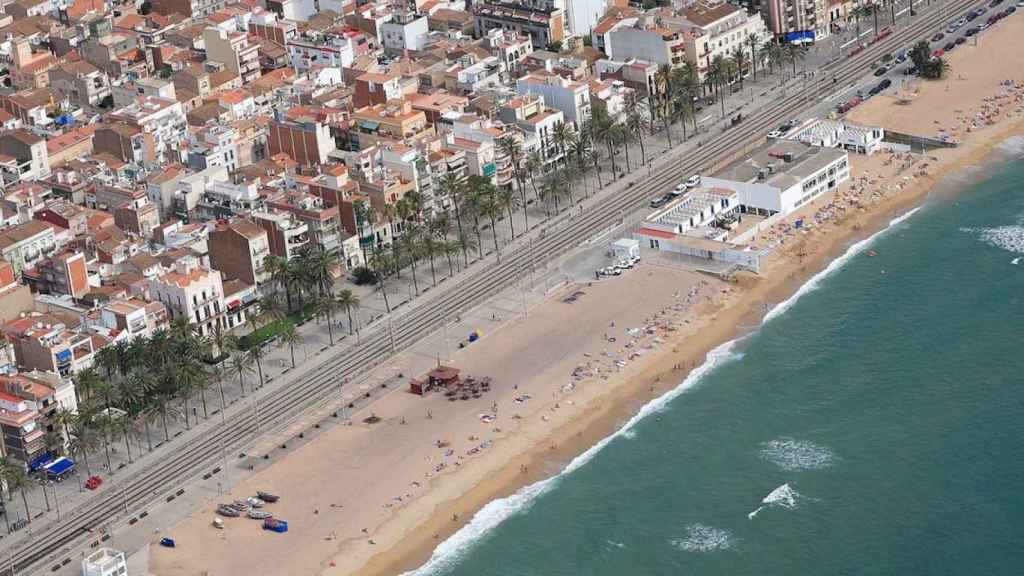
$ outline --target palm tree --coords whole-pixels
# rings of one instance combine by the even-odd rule
[[[463,182],[458,179],[454,173],[447,173],[439,180],[439,187],[446,196],[451,199],[457,227],[460,235],[463,233],[461,206],[465,196],[465,186]],[[464,261],[468,266],[468,252],[463,252]]]
[[[315,316],[319,317],[324,316],[328,329],[330,345],[334,346],[333,333],[333,321],[332,317],[333,313],[337,311],[339,307],[335,298],[330,295],[324,295],[316,298],[313,303],[313,311]]]
[[[756,83],[757,77],[757,65],[759,57],[757,46],[759,39],[758,35],[751,32],[745,37],[750,49],[750,60],[752,68],[752,73],[753,79]]]
[[[747,71],[747,67],[750,61],[745,50],[742,46],[736,46],[731,56],[732,65],[735,67],[739,80],[741,91],[743,87],[744,77]]]
[[[625,129],[634,137],[640,146],[642,158],[641,165],[646,165],[647,159],[643,137],[644,127],[646,123],[643,117],[643,113],[636,100],[635,93],[631,92],[627,95],[626,104],[626,113],[624,125]]]
[[[237,351],[230,356],[230,368],[237,373],[241,390],[242,396],[245,397],[245,373],[253,373],[249,358],[251,357],[247,352]]]
[[[398,243],[402,244],[403,251],[409,259],[411,266],[412,277],[415,294],[419,295],[418,281],[416,271],[417,262],[421,252],[419,243],[423,235],[423,231],[422,227],[418,222],[412,221],[406,221],[402,235],[398,238]]]
[[[249,348],[246,354],[248,361],[256,363],[259,383],[261,388],[264,384],[264,374],[262,368],[262,360],[265,354],[262,345],[258,344]]]
[[[350,336],[353,332],[353,325],[352,310],[358,308],[360,304],[360,298],[351,290],[346,288],[340,291],[335,300],[339,307],[344,308],[348,318]]]
[[[92,397],[94,390],[100,385],[100,375],[91,367],[78,372],[74,377],[76,390],[78,398],[78,403],[84,403]],[[110,347],[104,347],[96,354],[102,354]]]
[[[478,256],[482,257],[482,234],[479,219],[484,213],[485,206],[489,200],[486,195],[489,191],[489,186],[492,186],[488,179],[480,176],[471,176],[468,181],[467,186],[467,190],[466,205],[473,219],[473,229],[477,239],[477,246]]]
[[[90,421],[84,414],[78,414],[71,423],[72,437],[69,447],[69,451],[73,454],[78,454],[86,469],[87,475],[91,476],[91,470],[88,458],[88,452],[95,450],[98,446],[99,438]]]
[[[793,75],[796,76],[796,67],[797,63],[803,61],[806,57],[806,51],[800,46],[793,44],[786,45],[785,54],[785,60],[793,66]]]
[[[495,202],[499,209],[504,208],[507,213],[510,230],[512,238],[516,238],[513,220],[513,212],[519,208],[519,198],[510,188],[504,187],[497,187],[495,190]]]
[[[32,521],[31,514],[27,500],[26,489],[30,484],[30,480],[24,467],[20,464],[8,461],[4,457],[0,463],[0,476],[6,485],[9,492],[19,491],[22,497],[26,515],[29,525]]]
[[[292,309],[292,300],[290,275],[291,273],[287,259],[274,255],[264,258],[264,266],[270,277],[273,284],[278,292],[282,290],[285,292],[287,307],[288,311]]]
[[[498,143],[502,153],[508,157],[510,165],[513,171],[513,176],[520,195],[521,205],[523,209],[524,223],[527,230],[529,230],[528,214],[528,205],[525,187],[525,178],[522,164],[524,160],[522,148],[518,140],[511,136],[505,136],[500,139]]]
[[[533,189],[535,197],[539,200],[541,195],[536,183],[536,179],[544,174],[544,163],[538,150],[533,150],[525,161],[523,171],[529,176],[530,184]],[[550,213],[545,203],[545,209],[546,217],[550,219]],[[463,237],[460,230],[460,239]]]
[[[300,332],[296,329],[295,325],[289,322],[284,327],[279,334],[280,344],[282,346],[287,344],[289,346],[292,368],[294,369],[296,366],[294,347],[297,343],[301,345],[304,341],[304,338]]]
[[[552,139],[562,155],[562,163],[566,162],[567,143],[568,143],[571,132],[570,127],[564,122],[555,125],[552,134]]]
[[[369,265],[374,272],[382,293],[387,312],[390,313],[390,307],[387,295],[385,280],[387,276],[392,268],[392,258],[382,246],[376,245],[371,250]]]
[[[849,17],[853,18],[855,25],[855,29],[858,39],[860,32],[860,21],[863,16],[867,14],[865,7],[858,5],[851,9],[849,13]]]
[[[142,408],[139,414],[139,418],[142,422],[147,442],[147,448],[150,453],[153,449],[152,439],[150,431],[150,424],[155,422],[162,414],[160,403],[156,402],[151,399]]]

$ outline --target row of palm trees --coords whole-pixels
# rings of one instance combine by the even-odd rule
[[[489,242],[500,260],[501,246],[497,226],[503,219],[513,240],[517,235],[515,216],[520,212],[525,229],[531,228],[529,208],[539,203],[548,219],[601,187],[610,168],[613,180],[647,162],[645,139],[661,123],[670,146],[674,145],[671,126],[682,124],[684,141],[688,135],[688,126],[697,132],[696,101],[700,96],[717,95],[724,109],[723,90],[734,81],[742,83],[748,71],[775,74],[791,64],[793,73],[807,52],[799,46],[760,41],[759,37],[751,33],[745,46],[738,46],[730,56],[719,55],[710,62],[702,82],[692,62],[675,69],[665,66],[658,70],[646,110],[636,98],[629,99],[620,118],[610,117],[603,108],[595,107],[591,117],[575,128],[569,123],[557,124],[548,142],[527,153],[519,139],[509,135],[498,141],[498,155],[506,160],[512,173],[511,185],[497,186],[484,176],[458,177],[451,173],[443,175],[436,184],[436,196],[447,200],[447,210],[429,211],[424,208],[424,198],[417,192],[407,193],[400,201],[387,207],[383,216],[390,224],[394,236],[390,245],[377,242],[365,247],[365,262],[380,286],[386,310],[391,311],[386,282],[408,268],[416,295],[421,291],[420,267],[428,262],[431,284],[436,286],[438,262],[442,261],[450,275],[483,255]],[[320,262],[304,268],[322,277]],[[631,145],[639,146],[640,161],[633,162]],[[368,209],[364,209],[363,219],[372,218]],[[618,165],[621,153],[626,166]],[[490,239],[484,239],[488,227]]]
[[[225,380],[236,377],[243,397],[265,383],[264,364],[266,349],[259,343],[246,344],[244,339],[229,333],[218,324],[210,335],[201,336],[182,318],[178,318],[165,330],[159,330],[150,336],[112,344],[98,350],[95,365],[75,375],[78,410],[74,413],[60,408],[51,420],[54,429],[45,438],[47,450],[61,455],[65,450],[82,462],[88,475],[93,475],[89,456],[102,449],[107,470],[112,470],[111,453],[122,441],[129,463],[144,447],[148,452],[154,449],[154,426],[159,427],[163,442],[171,440],[170,420],[182,416],[187,430],[201,417],[205,420],[211,416],[210,394],[219,395],[220,412],[226,408]],[[330,276],[331,257],[310,251],[288,262],[270,260],[274,292],[250,309],[253,331],[272,322],[279,322],[278,345],[289,347],[292,367],[296,366],[294,347],[303,343],[304,338],[289,314],[295,304],[300,302],[309,316],[326,320],[332,345],[334,341],[334,315],[343,310],[348,314],[350,333],[357,328],[351,314],[360,304],[358,296],[346,289],[335,294]],[[7,460],[0,459],[0,478],[6,480],[9,491],[25,488],[18,473],[6,469]],[[24,472],[24,464],[11,465],[16,468]]]

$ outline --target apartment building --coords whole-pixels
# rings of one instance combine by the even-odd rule
[[[267,144],[270,155],[284,154],[301,165],[308,166],[323,164],[328,161],[328,155],[336,148],[328,126],[311,118],[288,119],[278,116],[278,118],[270,122]]]
[[[221,271],[204,268],[194,256],[185,256],[175,262],[172,270],[150,281],[150,295],[151,299],[162,303],[168,310],[172,319],[183,318],[190,324],[195,325],[197,332],[202,336],[208,336],[214,331],[217,324],[222,324],[225,305]]]
[[[152,0],[151,4],[153,12],[164,15],[179,14],[188,17],[198,19],[208,16],[223,9],[227,4],[226,0]]]
[[[57,247],[54,229],[51,224],[38,220],[30,220],[24,223],[0,231],[0,258],[12,265],[16,275],[20,275],[22,271],[35,265],[54,252]]]
[[[270,281],[270,276],[264,265],[265,258],[270,255],[270,246],[267,231],[247,218],[237,218],[229,222],[219,222],[210,233],[208,243],[211,266],[222,272],[227,279],[239,279],[250,285],[260,288]]]
[[[41,136],[21,129],[6,132],[0,135],[0,174],[5,188],[23,181],[30,181],[46,179],[51,173],[48,151],[45,139]]]
[[[250,44],[245,33],[225,29],[221,27],[208,27],[202,32],[208,60],[223,63],[228,69],[241,78],[243,85],[258,79],[261,75],[259,62],[259,46],[254,43]]]
[[[428,20],[426,16],[412,12],[404,11],[398,11],[391,21],[381,24],[379,37],[384,49],[391,54],[401,54],[407,50],[422,50],[426,42],[428,31]]]
[[[34,306],[33,297],[28,286],[19,282],[13,265],[5,260],[0,260],[0,324],[17,318],[22,313],[31,311]],[[8,343],[0,338],[0,372],[4,372],[7,365],[14,362],[13,349],[7,350]]]
[[[650,15],[639,19],[634,25],[616,27],[605,35],[605,51],[609,58],[622,61],[634,59],[650,62],[658,66],[665,65],[679,68],[686,60],[686,37],[681,29],[664,27],[654,16]]]
[[[310,247],[318,251],[330,253],[335,253],[339,251],[342,238],[337,206],[328,206],[321,197],[299,191],[285,191],[268,199],[267,204],[270,209],[288,213],[307,226]]]
[[[510,100],[499,109],[499,118],[507,124],[515,124],[523,133],[527,140],[532,140],[535,144],[545,162],[550,163],[558,160],[563,156],[563,152],[556,143],[554,139],[554,134],[557,125],[566,122],[563,113],[559,110],[551,109],[546,106],[544,97],[539,94],[527,94]],[[527,148],[532,147],[528,143]]]
[[[70,329],[64,321],[54,315],[31,312],[0,326],[0,330],[7,339],[12,342],[19,367],[23,370],[33,370],[56,373],[63,377],[67,377],[93,365],[95,352],[98,347],[91,336]]]
[[[412,143],[432,135],[433,131],[424,112],[414,109],[412,103],[405,99],[389,101],[385,104],[380,104],[359,109],[352,113],[348,145],[351,150],[359,150],[380,144],[395,143]]]
[[[266,231],[271,254],[289,260],[293,258],[302,250],[311,244],[308,225],[297,218],[291,212],[275,212],[263,211],[253,213],[252,218],[255,223]]]
[[[678,15],[665,20],[686,31],[686,60],[696,65],[701,76],[713,60],[719,56],[730,58],[737,48],[744,50],[749,58],[752,36],[757,50],[772,37],[763,20],[759,14],[748,14],[744,8],[722,2],[717,4],[701,3],[679,11]]]
[[[169,319],[166,306],[160,302],[148,302],[134,298],[116,300],[103,305],[99,310],[99,322],[93,328],[103,327],[109,334],[130,340],[141,337],[148,338],[161,329],[166,329],[169,325]]]
[[[3,435],[2,452],[4,456],[20,461],[26,465],[46,451],[45,434],[57,433],[67,442],[66,432],[55,424],[54,419],[58,409],[74,413],[78,410],[74,386],[70,379],[64,379],[52,374],[37,372],[0,375],[0,431]]]
[[[760,0],[759,5],[760,13],[771,33],[790,42],[806,42],[820,40],[830,36],[829,0]]]
[[[532,94],[538,94],[543,95],[545,104],[562,112],[566,120],[574,123],[578,128],[592,116],[590,96],[590,92],[586,84],[566,79],[558,75],[543,71],[537,71],[516,80],[516,90],[519,95]]]
[[[68,252],[57,254],[42,261],[32,268],[23,271],[23,280],[36,291],[46,294],[70,296],[75,299],[80,299],[90,291],[89,279],[85,254],[81,252]]]
[[[106,74],[94,65],[84,61],[63,63],[48,70],[49,85],[54,95],[59,99],[66,99],[75,104],[96,106],[105,98],[111,94],[111,88]]]
[[[170,160],[178,160],[179,144],[185,136],[187,120],[182,104],[178,101],[149,96],[138,96],[134,103],[111,113],[108,117],[108,122],[115,124],[120,123],[128,129],[137,129],[143,136],[139,144],[141,148],[141,156],[145,164],[161,164]],[[133,139],[131,145],[134,150],[136,143]],[[100,135],[97,130],[97,147]]]
[[[482,2],[472,4],[477,35],[482,36],[495,29],[514,31],[529,36],[535,49],[544,49],[555,43],[561,43],[566,39],[565,14],[561,8],[533,7],[521,3],[501,2]]]

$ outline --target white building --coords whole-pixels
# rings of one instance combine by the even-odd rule
[[[164,303],[172,318],[185,318],[189,323],[197,326],[197,330],[201,336],[207,336],[213,332],[215,324],[221,323],[225,309],[221,272],[200,266],[197,259],[191,256],[187,256],[176,261],[173,270],[155,279],[150,282],[151,299]]]
[[[566,27],[572,36],[587,36],[607,10],[610,4],[609,0],[555,0],[551,3],[556,7],[562,7],[565,13]]]
[[[532,94],[538,94],[543,95],[545,103],[550,107],[561,111],[564,115],[565,119],[572,122],[578,127],[592,116],[591,110],[590,93],[587,85],[580,82],[571,81],[553,73],[538,71],[517,80],[516,85],[516,90],[519,95]]]
[[[181,103],[173,100],[149,96],[139,96],[133,103],[110,114],[108,118],[109,122],[123,122],[138,127],[143,133],[151,135],[151,149],[147,150],[145,156],[148,163],[161,164],[169,159],[168,154],[173,150],[177,150],[179,145],[185,134],[187,123],[185,112]],[[175,161],[179,158],[171,156]]]
[[[349,67],[355,59],[355,52],[351,37],[332,36],[321,41],[314,41],[301,38],[295,38],[287,41],[287,49],[291,66],[299,71],[305,71],[315,66],[322,67]]]
[[[422,49],[429,33],[427,16],[411,14],[397,17],[391,21],[380,24],[382,46],[389,52],[399,54],[406,50],[418,51]]]
[[[845,150],[834,148],[824,148],[783,139],[767,149],[715,176],[702,176],[702,185],[738,191],[744,211],[766,215],[789,214],[801,206],[827,192],[837,189],[839,185],[850,177],[848,154]]]
[[[793,129],[781,137],[789,140],[793,140],[815,146],[843,149],[869,155],[880,150],[884,139],[884,130],[880,127],[873,127],[854,124],[843,120],[813,119]]]
[[[679,12],[679,16],[668,20],[669,24],[684,31],[686,35],[686,60],[696,65],[703,75],[704,71],[716,57],[730,58],[738,48],[743,49],[748,59],[747,72],[750,72],[751,45],[749,37],[754,36],[756,50],[773,37],[759,14],[749,15],[743,7],[725,3],[720,4],[697,4]]]
[[[728,241],[730,233],[741,209],[740,194],[728,188],[701,187],[692,189],[645,219],[638,232],[638,237],[652,250],[674,253],[700,260],[724,262],[725,266],[714,266],[720,271],[725,267],[733,265],[759,273],[760,253],[745,246],[734,244]]]
[[[128,574],[127,569],[127,564],[123,552],[109,548],[100,548],[85,558],[82,562],[82,576],[125,576]]]
[[[523,151],[537,149],[543,159],[547,165],[558,160],[563,156],[564,151],[560,149],[554,138],[554,134],[557,126],[565,122],[564,114],[560,110],[548,108],[542,95],[538,94],[522,95],[506,103],[499,111],[499,117],[504,123],[516,125],[522,132],[524,136]]]
[[[624,120],[627,112],[627,106],[630,101],[636,102],[634,89],[626,86],[621,80],[607,80],[603,81],[591,80],[589,86],[592,104],[603,108],[609,118],[618,121]]]

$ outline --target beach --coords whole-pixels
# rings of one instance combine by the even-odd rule
[[[422,565],[438,544],[466,524],[487,503],[554,474],[575,457],[618,428],[648,401],[676,386],[714,347],[756,327],[762,316],[853,243],[886,226],[891,219],[916,205],[945,177],[983,161],[997,144],[1023,132],[1020,85],[1024,82],[1024,55],[1010,48],[1024,33],[1024,20],[1014,16],[983,35],[979,46],[961,45],[949,58],[953,73],[947,81],[910,83],[902,92],[916,94],[909,100],[884,95],[871,99],[848,115],[853,121],[925,136],[948,136],[961,146],[911,156],[884,152],[869,157],[851,156],[853,177],[838,193],[815,201],[754,241],[760,246],[776,246],[762,276],[740,275],[732,282],[648,264],[603,282],[568,286],[523,319],[508,324],[453,356],[452,363],[466,374],[494,378],[493,391],[476,400],[449,402],[441,393],[423,397],[394,392],[368,409],[382,421],[363,423],[370,413],[356,413],[351,426],[337,426],[244,482],[220,500],[228,501],[264,490],[283,494],[273,511],[293,525],[285,535],[262,533],[257,522],[235,518],[223,533],[209,527],[215,500],[181,524],[167,530],[189,554],[154,550],[150,570],[156,574],[393,574]],[[809,223],[798,230],[790,224],[800,217]],[[582,291],[571,304],[562,300]]]

